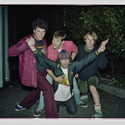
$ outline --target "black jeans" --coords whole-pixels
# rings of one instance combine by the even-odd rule
[[[58,101],[56,101],[57,109],[58,113],[59,111],[59,109],[61,105],[66,107],[68,113],[73,114],[75,114],[77,112],[77,108],[76,103],[74,99],[74,97],[73,95],[70,99],[64,102]]]

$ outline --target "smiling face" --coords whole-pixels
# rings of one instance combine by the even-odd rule
[[[38,40],[43,40],[44,37],[46,33],[46,30],[38,27],[36,27],[33,31],[35,39]]]
[[[63,38],[61,37],[53,37],[52,43],[54,48],[55,49],[59,49],[61,47]]]

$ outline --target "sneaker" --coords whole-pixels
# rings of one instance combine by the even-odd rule
[[[18,105],[15,106],[15,111],[21,111],[26,110],[26,108],[18,104]]]
[[[40,117],[40,116],[45,114],[45,110],[44,109],[42,110],[38,110],[40,111],[36,110],[33,115],[35,117]]]
[[[84,95],[80,96],[80,99],[81,101],[88,100],[88,95]]]
[[[102,118],[103,117],[103,113],[99,113],[97,112],[91,116],[93,117],[91,118]]]
[[[88,108],[88,104],[83,101],[80,101],[80,105],[79,103],[80,107],[87,108]]]

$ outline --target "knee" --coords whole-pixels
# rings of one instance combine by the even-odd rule
[[[90,85],[89,89],[90,87],[90,91],[97,91],[96,87],[92,85]]]

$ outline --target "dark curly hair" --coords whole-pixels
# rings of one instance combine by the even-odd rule
[[[37,28],[38,27],[43,29],[48,30],[48,25],[45,21],[40,18],[35,18],[37,19],[33,20],[32,25],[33,30]]]

